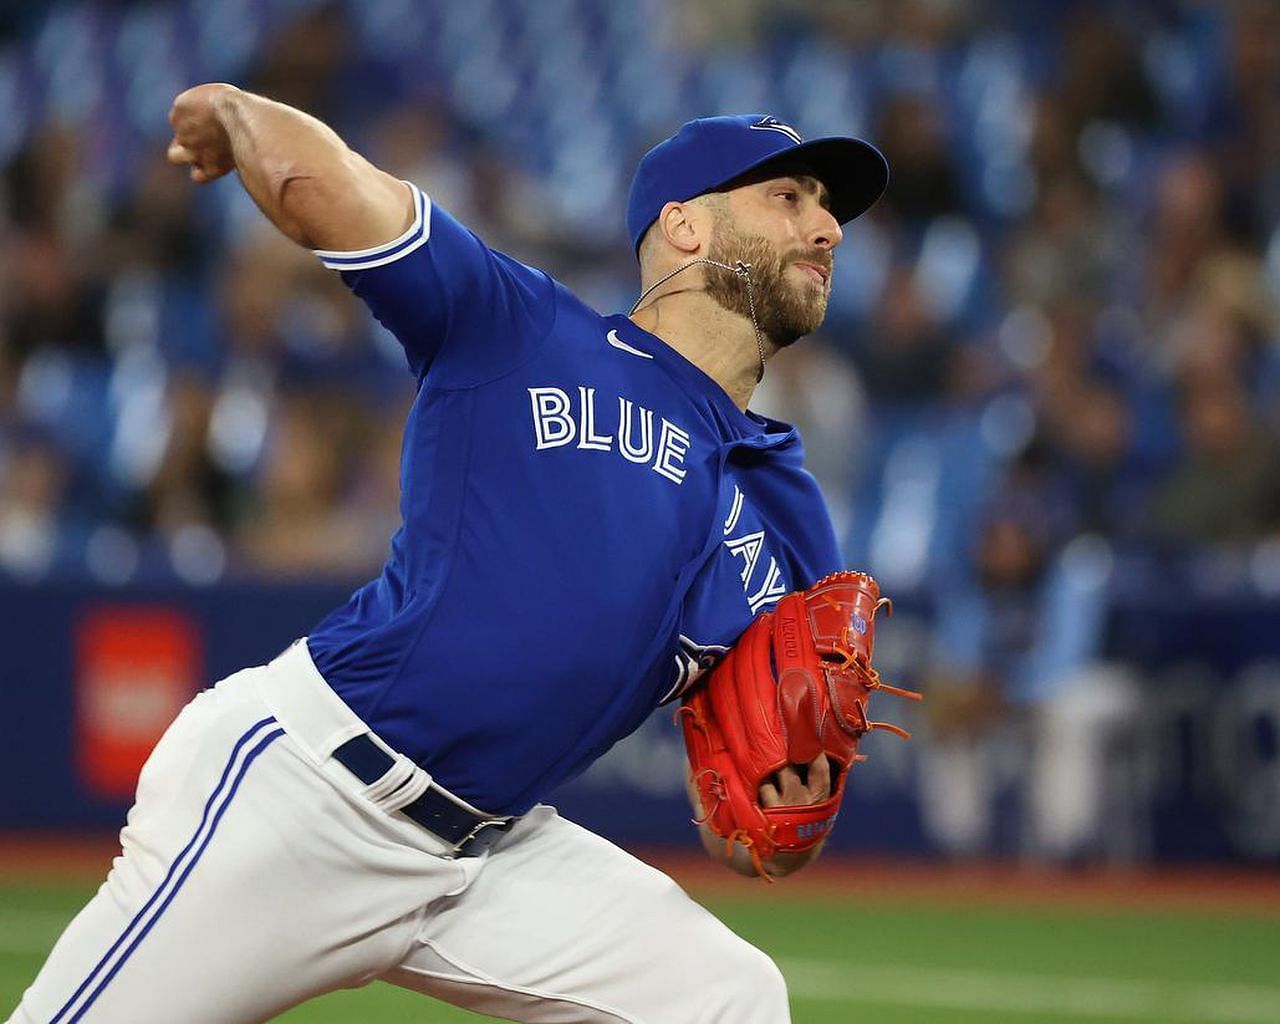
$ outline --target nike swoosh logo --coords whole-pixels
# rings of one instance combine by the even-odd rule
[[[651,354],[632,347],[618,338],[616,330],[610,330],[607,335],[607,342],[611,346],[638,357],[649,359],[654,358]]]

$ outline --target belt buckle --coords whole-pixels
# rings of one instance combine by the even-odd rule
[[[509,818],[489,818],[478,821],[472,829],[453,846],[454,854],[462,854],[465,848],[487,828],[498,827],[504,831],[511,823],[513,819]]]

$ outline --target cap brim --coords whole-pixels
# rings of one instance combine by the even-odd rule
[[[751,176],[756,176],[776,165],[803,164],[826,185],[830,195],[830,208],[838,223],[843,224],[865,213],[880,197],[888,185],[889,171],[888,162],[877,148],[861,140],[848,137],[828,137],[813,140],[772,155],[745,169],[724,185]]]

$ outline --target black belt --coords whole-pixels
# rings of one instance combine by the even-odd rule
[[[489,849],[515,823],[512,817],[494,817],[473,812],[462,806],[433,783],[423,794],[398,810],[450,845],[457,856],[475,856]],[[386,775],[395,764],[395,759],[375,743],[367,733],[343,743],[333,753],[333,757],[368,786]]]

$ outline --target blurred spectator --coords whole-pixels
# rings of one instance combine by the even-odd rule
[[[19,232],[8,244],[5,258],[7,285],[4,333],[17,356],[24,357],[39,349],[50,348],[100,351],[104,344],[104,294],[100,283],[89,279],[79,273],[65,243],[56,236],[38,228]]]
[[[67,486],[68,468],[64,458],[50,439],[29,431],[24,431],[9,439],[0,453],[0,567],[6,574],[19,579],[38,579],[44,576],[54,562],[59,541],[59,507]]]
[[[475,202],[476,184],[465,161],[457,151],[457,140],[452,138],[454,130],[448,119],[448,105],[445,97],[432,96],[415,105],[392,107],[372,125],[369,157],[374,163],[394,176],[430,189],[433,202],[437,202],[462,222],[482,231],[485,219],[493,212]]]
[[[386,558],[387,514],[372,516],[353,499],[355,453],[362,451],[372,427],[351,402],[334,393],[322,393],[284,396],[278,404],[262,470],[255,508],[247,513],[237,537],[237,550],[248,573],[286,578],[352,578],[374,573]],[[374,450],[378,453],[370,470],[386,474],[385,436]],[[374,483],[374,495],[386,501],[388,487]]]
[[[872,135],[887,157],[893,170],[890,183],[877,211],[882,215],[889,212],[909,224],[920,226],[936,217],[962,211],[963,199],[954,160],[948,148],[942,105],[932,96],[902,94],[890,98],[883,108],[878,128]]]
[[[1151,519],[1153,533],[1160,539],[1184,548],[1196,544],[1246,544],[1259,542],[1280,527],[1280,451],[1275,440],[1262,429],[1252,411],[1244,387],[1228,372],[1209,375],[1194,373],[1184,377],[1180,405],[1186,455],[1161,484],[1155,496]]]
[[[1067,179],[1083,174],[1079,153],[1078,125],[1073,122],[1067,97],[1062,91],[1049,89],[1035,96],[1029,104],[1030,128],[1027,156],[1039,182],[1060,176]]]
[[[70,127],[50,125],[31,137],[5,170],[8,229],[2,266],[4,286],[0,291],[0,313],[3,317],[5,341],[20,358],[46,347],[100,352],[104,342],[104,276],[110,269],[91,256],[91,240],[101,214],[84,179],[83,141]]]
[[[155,473],[141,494],[135,520],[142,529],[170,535],[188,526],[204,526],[225,533],[232,523],[232,483],[227,474],[210,458],[209,429],[214,401],[212,392],[203,380],[189,375],[181,375],[171,379],[168,398],[169,424],[164,452]]]
[[[1149,261],[1143,289],[1145,296],[1145,314],[1149,329],[1158,334],[1179,310],[1190,289],[1201,262],[1225,246],[1227,239],[1223,220],[1224,198],[1222,181],[1212,161],[1200,153],[1188,152],[1179,155],[1169,162],[1155,182],[1155,209],[1148,242],[1144,247]]]
[[[324,3],[303,12],[285,24],[276,35],[258,67],[247,77],[246,88],[308,112],[329,124],[339,124],[348,108],[341,90],[346,83],[343,73],[352,57],[350,27],[341,4]]]
[[[1053,409],[1053,420],[1046,426],[1050,434],[1046,455],[1060,490],[1054,507],[1064,510],[1069,534],[1091,534],[1120,539],[1131,539],[1144,512],[1151,488],[1151,469],[1140,461],[1133,450],[1132,411],[1122,390],[1101,380],[1084,381],[1073,394],[1070,407]]]
[[[1213,143],[1225,184],[1228,218],[1239,237],[1261,247],[1266,241],[1266,233],[1280,217],[1280,8],[1267,0],[1242,0],[1229,7],[1226,51],[1205,120],[1205,137]]]
[[[1079,174],[1057,170],[1043,175],[1029,218],[1011,235],[1006,249],[1004,273],[1010,302],[1051,305],[1067,300],[1101,302],[1107,297],[1119,252],[1119,240],[1116,229],[1098,199],[1096,190]]]
[[[883,294],[860,347],[853,354],[862,382],[870,401],[879,406],[923,406],[945,400],[954,381],[952,374],[955,354],[952,340],[934,315],[909,265],[897,264],[891,268]]]
[[[1116,122],[1135,129],[1157,128],[1160,110],[1154,91],[1146,76],[1139,46],[1112,11],[1099,4],[1071,4],[1061,29],[1062,46],[1061,93],[1065,102],[1067,118],[1076,133],[1095,120]]]
[[[921,803],[925,824],[935,842],[952,854],[969,855],[985,852],[993,841],[993,818],[998,791],[1010,781],[1000,767],[1012,762],[1002,755],[1017,741],[1006,708],[1020,696],[1015,692],[1039,638],[1044,573],[1051,553],[1054,506],[1046,501],[1043,478],[1030,465],[1020,480],[1012,480],[1002,500],[986,512],[974,556],[973,577],[939,596],[934,653],[927,675],[925,709],[931,732],[921,756]]]
[[[921,810],[927,832],[940,848],[958,857],[985,854],[998,847],[1016,849],[1036,858],[1068,864],[1080,858],[1125,860],[1133,858],[1134,728],[1140,701],[1131,672],[1101,660],[1106,588],[1111,564],[1110,548],[1095,535],[1083,534],[1063,545],[1054,542],[1068,533],[1044,468],[1033,460],[1022,463],[984,520],[975,557],[975,579],[939,594],[933,654],[926,681],[929,736],[920,756]],[[999,807],[1020,807],[1021,835],[999,837],[996,831],[1012,817]]]
[[[6,220],[18,227],[51,233],[77,230],[72,220],[71,199],[86,169],[83,165],[83,141],[71,127],[54,122],[43,126],[26,140],[26,144],[18,150],[5,169],[4,182],[7,201]]]

